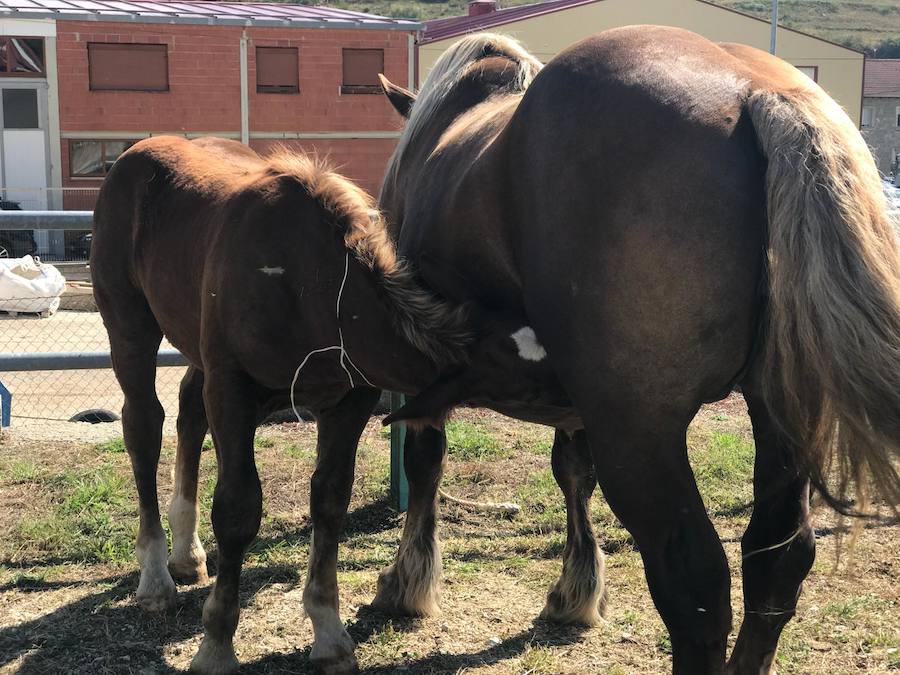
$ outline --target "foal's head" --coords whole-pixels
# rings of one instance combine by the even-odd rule
[[[393,84],[382,76],[382,86],[390,102],[408,121],[388,166],[382,189],[381,204],[393,217],[400,214],[407,176],[415,174],[431,153],[445,130],[462,114],[487,100],[521,95],[543,65],[514,40],[498,34],[482,33],[464,37],[442,54],[433,67],[417,95]]]

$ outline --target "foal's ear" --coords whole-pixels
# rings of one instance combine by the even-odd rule
[[[408,118],[416,98],[415,94],[404,88],[394,84],[387,79],[384,75],[379,73],[379,78],[383,91],[392,105],[402,117]]]

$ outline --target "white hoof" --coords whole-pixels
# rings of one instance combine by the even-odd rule
[[[240,664],[234,652],[232,643],[215,642],[208,637],[204,637],[199,648],[190,665],[190,672],[202,675],[230,675],[238,672]]]
[[[175,608],[177,592],[175,584],[166,570],[165,574],[152,575],[147,573],[142,573],[136,595],[137,603],[145,612],[165,612]]]

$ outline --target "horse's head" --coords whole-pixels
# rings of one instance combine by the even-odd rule
[[[391,104],[408,121],[388,166],[381,194],[381,204],[398,227],[402,210],[403,196],[408,188],[407,177],[416,174],[452,122],[467,111],[493,97],[522,94],[543,65],[513,39],[498,34],[482,33],[465,37],[446,50],[434,65],[417,95],[381,77],[382,87]]]

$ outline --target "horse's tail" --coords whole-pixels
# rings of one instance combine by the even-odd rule
[[[832,506],[845,513],[865,510],[870,486],[895,509],[900,503],[900,476],[896,467],[900,452],[900,254],[878,174],[868,148],[850,119],[833,101],[815,90],[786,93],[752,92],[746,105],[767,163],[766,182],[768,221],[768,304],[764,354],[766,370],[766,395],[772,413],[796,446],[813,482]],[[855,487],[857,504],[852,510],[848,499],[850,487]]]

